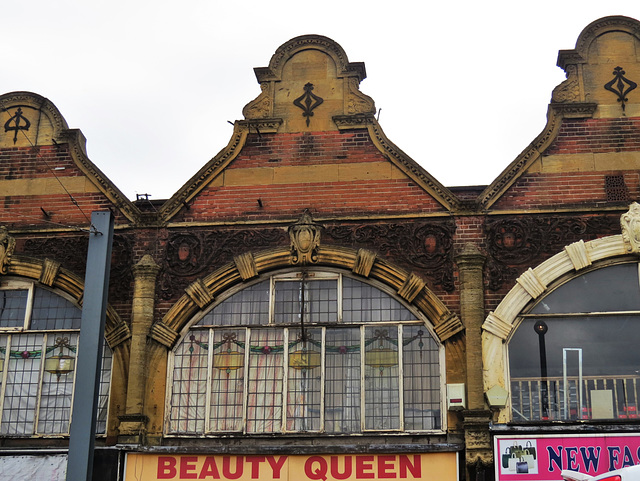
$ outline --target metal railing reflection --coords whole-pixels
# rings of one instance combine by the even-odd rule
[[[511,378],[511,402],[514,421],[605,419],[613,419],[638,418],[640,390],[640,376],[628,375],[624,376],[582,376],[582,390],[579,376],[515,378]]]

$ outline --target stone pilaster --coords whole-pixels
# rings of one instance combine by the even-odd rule
[[[471,474],[487,468],[493,461],[489,427],[492,417],[485,404],[484,395],[482,361],[482,325],[485,318],[483,269],[486,257],[473,245],[467,243],[462,250],[455,258],[460,277],[461,306],[460,311],[462,321],[465,327],[467,375],[466,381],[467,393],[467,410],[463,412],[464,421],[466,460],[468,479],[472,479]]]
[[[133,267],[134,281],[134,293],[132,309],[131,346],[129,373],[127,388],[126,413],[120,417],[119,434],[119,442],[140,444],[145,434],[148,419],[145,413],[144,397],[147,374],[147,360],[146,351],[147,337],[153,322],[155,302],[155,284],[160,268],[150,255],[146,255]]]

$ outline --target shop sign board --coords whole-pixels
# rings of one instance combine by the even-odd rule
[[[640,464],[640,434],[591,434],[587,435],[575,435],[507,436],[500,435],[494,437],[495,481],[562,481],[561,470],[572,470],[593,476],[624,467]]]
[[[306,456],[296,455],[218,455],[158,453],[128,453],[126,458],[125,473],[125,481],[158,481],[165,480],[174,481],[193,480],[250,481],[363,481],[383,479],[393,481],[458,481],[458,454],[454,452],[445,453],[401,454],[365,454],[315,455]]]

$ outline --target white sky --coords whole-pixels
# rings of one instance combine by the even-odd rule
[[[617,4],[603,0],[473,1],[369,1],[333,0],[315,1],[121,0],[7,0],[2,6],[0,93],[23,90],[42,94],[55,104],[72,128],[79,128],[86,137],[89,157],[130,199],[147,192],[152,200],[168,198],[228,143],[233,127],[226,122],[242,119],[241,108],[261,92],[252,68],[266,66],[277,47],[299,34],[319,34],[332,38],[344,48],[350,61],[365,62],[368,77],[359,86],[381,108],[380,123],[387,137],[446,186],[489,184],[543,129],[552,89],[566,78],[556,64],[558,49],[573,49],[579,33],[591,22],[606,15],[623,15],[640,19],[640,2],[634,0]]]

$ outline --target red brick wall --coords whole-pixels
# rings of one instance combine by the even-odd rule
[[[443,207],[413,181],[406,178],[344,181],[324,181],[301,183],[258,185],[211,186],[204,189],[191,203],[189,210],[184,209],[175,220],[196,221],[291,219],[308,207],[316,216],[347,215],[378,215],[435,212],[443,212]],[[252,133],[240,155],[229,165],[228,170],[264,167],[305,166],[329,166],[351,163],[388,162],[371,141],[366,131],[356,131],[258,135]]]
[[[640,150],[640,118],[595,119],[584,119],[564,120],[557,138],[545,153],[546,155],[561,154],[592,153],[635,151]]]
[[[0,223],[10,228],[28,226],[55,226],[55,224],[72,225],[88,225],[91,211],[104,210],[112,206],[111,202],[100,192],[73,192],[72,196],[78,205],[74,204],[68,194],[63,192],[59,194],[33,195],[6,195],[6,192],[0,192],[0,199],[2,203],[0,210]],[[74,164],[68,149],[68,145],[4,149],[0,150],[0,181],[8,181],[22,179],[52,179],[55,183],[55,177],[63,178],[85,176],[83,172]],[[48,218],[44,215],[43,210],[51,214]]]

